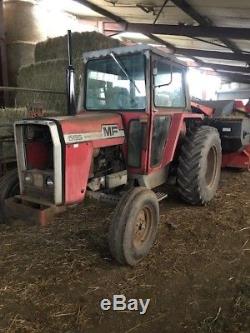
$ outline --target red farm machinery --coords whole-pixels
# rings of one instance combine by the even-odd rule
[[[248,117],[232,117],[216,116],[214,106],[196,102],[191,105],[186,82],[186,66],[172,56],[148,46],[138,45],[84,53],[83,62],[84,66],[77,108],[74,95],[74,70],[70,63],[68,71],[68,116],[51,118],[24,119],[15,123],[15,138],[18,173],[14,170],[4,176],[0,182],[1,198],[1,211],[0,218],[2,222],[9,218],[35,220],[42,224],[48,223],[57,211],[82,202],[87,195],[99,199],[117,203],[110,226],[109,237],[110,250],[114,258],[121,264],[134,265],[147,255],[155,240],[159,221],[159,201],[167,197],[167,193],[160,191],[159,187],[174,180],[181,199],[192,205],[205,205],[214,198],[219,183],[222,160],[225,167],[231,164],[232,155],[239,159],[245,154],[250,144],[250,121]],[[237,167],[249,168],[249,157]],[[18,183],[20,188],[12,191]]]

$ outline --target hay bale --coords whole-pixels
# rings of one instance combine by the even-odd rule
[[[14,86],[16,86],[17,82],[18,71],[20,67],[24,65],[28,65],[34,62],[34,56],[35,44],[21,42],[17,42],[15,43],[7,44],[8,65],[8,69],[9,85]]]
[[[44,42],[38,43],[35,50],[35,63],[30,65],[21,67],[19,71],[17,82],[18,86],[27,88],[53,90],[66,92],[66,70],[68,65],[67,56],[67,36],[50,39]],[[76,90],[78,93],[79,83],[79,77],[83,71],[83,63],[81,59],[83,52],[105,48],[115,47],[121,45],[119,41],[107,37],[99,33],[93,32],[88,32],[84,33],[73,33],[72,36],[73,62],[76,72]],[[34,103],[41,103],[47,110],[58,111],[62,114],[66,114],[67,102],[66,95],[60,95],[40,93],[22,92],[18,92],[16,96],[16,105],[19,107],[28,106]]]
[[[29,110],[25,107],[21,108],[0,108],[0,126],[6,124],[13,125],[15,121],[17,121],[25,118],[29,118]],[[2,135],[3,136],[13,134],[13,128],[6,128],[6,129],[1,127],[0,135],[0,139]],[[59,116],[59,113],[55,111],[46,111],[43,113],[43,117]]]
[[[88,32],[80,33],[74,32],[76,33],[72,33],[72,48],[73,58],[80,58],[84,52],[121,46],[121,44],[118,40],[107,37],[105,35],[95,32]],[[67,37],[66,35],[62,37],[53,38],[43,42],[37,43],[35,50],[35,62],[45,61],[50,59],[67,58]]]
[[[27,111],[27,109],[23,108],[16,109],[14,108],[8,108],[4,109],[0,108],[0,140],[1,142],[1,137],[6,136],[13,135],[13,126],[14,122],[21,119],[26,117]],[[1,144],[2,146],[2,150],[0,158],[6,158],[15,156],[15,148],[14,143],[9,142],[5,142]],[[2,127],[2,125],[6,125],[5,124],[10,126]]]
[[[43,29],[42,18],[39,14],[39,6],[37,1],[29,0],[21,1],[13,0],[4,1],[4,12],[3,10],[6,33],[7,42],[14,42],[18,41],[35,42],[43,40],[46,36],[45,29]]]
[[[56,91],[66,91],[66,77],[67,59],[58,59],[56,60],[51,60],[40,62],[30,65],[21,67],[19,71],[18,80],[18,86],[21,87],[36,89],[42,89]],[[18,107],[23,106],[28,106],[34,103],[41,103],[46,110],[53,111],[60,111],[62,115],[65,113],[67,104],[66,95],[50,94],[44,93],[22,92],[18,92],[16,96],[16,104]],[[75,61],[76,67],[76,71],[79,75],[81,71],[80,69],[81,63],[79,59]]]

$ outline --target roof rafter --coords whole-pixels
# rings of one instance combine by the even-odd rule
[[[172,0],[172,3],[176,4],[174,5],[176,6],[201,25],[204,26],[213,26],[213,22],[207,17],[202,15],[195,9],[185,0]],[[240,55],[241,51],[232,41],[225,39],[227,38],[222,37],[220,40],[230,49],[234,52]]]
[[[189,51],[202,52],[207,52],[205,51],[195,50],[191,50],[187,49],[177,48],[173,45],[150,33],[146,34],[146,36],[160,44],[165,46],[173,52],[182,55],[187,56],[194,59],[198,63],[202,66],[207,66],[209,65],[199,59],[195,58],[195,54],[191,55]],[[110,12],[105,9],[94,4],[88,0],[75,0],[84,5],[106,17],[107,17],[116,22],[122,24],[128,25],[129,23],[125,20],[118,16]],[[250,76],[239,74],[226,73],[221,75],[233,81],[246,83],[250,83]],[[250,54],[243,54],[238,56],[232,53],[206,51],[212,53],[217,53],[217,58],[222,58],[218,55],[228,55],[233,56],[237,59],[231,59],[234,60],[242,60],[238,57],[245,57],[243,61],[250,60]],[[202,57],[205,57],[204,53]]]
[[[247,40],[250,35],[250,28],[245,28],[213,27],[197,26],[175,25],[159,24],[131,23],[127,23],[126,28],[127,31],[133,32],[150,33],[155,34],[172,35],[177,36],[198,37],[204,37],[208,38],[221,37],[230,37],[230,38]]]
[[[234,53],[230,52],[212,51],[200,50],[196,49],[180,48],[176,48],[176,53],[188,57],[196,57],[209,58],[227,60],[235,61],[250,62],[250,54],[248,53],[242,53],[238,55]]]

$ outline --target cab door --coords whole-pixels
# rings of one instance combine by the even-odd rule
[[[155,55],[152,56],[152,73],[151,80],[152,84],[151,95],[151,128],[148,167],[148,173],[163,168],[168,162],[165,157],[168,149],[172,149],[177,144],[179,127],[177,132],[175,128],[176,122],[180,115],[185,111],[187,106],[185,86],[185,67],[176,63],[171,62],[166,58]],[[173,135],[171,134],[171,130],[176,136],[173,142]]]

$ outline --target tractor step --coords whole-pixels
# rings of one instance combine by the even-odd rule
[[[168,197],[168,194],[163,192],[155,192],[158,202],[159,202]]]
[[[121,199],[122,195],[124,192],[119,195],[107,194],[102,192],[96,191],[97,192],[91,191],[87,191],[86,194],[87,197],[93,199],[103,202],[105,202],[116,205],[119,201]],[[168,197],[168,194],[163,192],[155,192],[158,202],[159,202]]]
[[[121,197],[122,196],[116,195],[108,194],[101,192],[87,191],[86,194],[87,197],[93,199],[103,202],[108,202],[106,203],[114,204],[116,205],[119,201]]]

